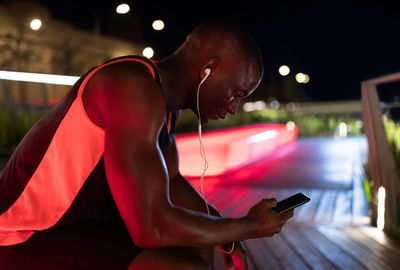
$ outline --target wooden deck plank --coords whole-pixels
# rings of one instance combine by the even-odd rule
[[[261,199],[263,198],[264,192],[259,190],[255,190],[255,191],[250,192],[240,201],[235,203],[234,207],[226,211],[224,211],[224,216],[235,217],[235,218],[240,217],[246,215],[249,209],[256,203]]]
[[[248,251],[248,255],[249,259],[257,270],[279,270],[283,268],[278,264],[278,263],[276,259],[269,249],[264,245],[262,243],[262,239],[249,239],[244,242],[245,246]]]
[[[339,269],[349,269],[354,270],[367,269],[362,265],[356,260],[322,234],[319,231],[312,227],[301,226],[299,229],[306,239],[327,259]]]
[[[226,194],[220,195],[214,194],[214,198],[228,216],[237,217],[245,214],[250,207],[260,199],[273,197],[280,200],[298,192],[302,192],[311,198],[311,202],[296,209],[295,215],[284,227],[281,233],[271,238],[245,240],[251,269],[302,269],[342,269],[346,270],[371,269],[393,269],[400,264],[400,244],[387,236],[368,226],[364,227],[355,226],[359,217],[366,218],[368,208],[362,188],[362,164],[355,159],[349,154],[342,153],[349,148],[336,149],[336,142],[327,146],[328,151],[322,151],[323,144],[328,142],[321,140],[314,143],[307,148],[311,153],[306,160],[302,159],[302,154],[289,155],[278,162],[290,162],[300,172],[293,179],[287,180],[292,175],[286,174],[266,174],[259,178],[264,182],[256,182],[252,180],[237,182],[225,178],[223,182],[215,184],[215,190]],[[350,162],[352,169],[330,176],[335,172]],[[336,170],[332,171],[326,162],[337,159]],[[296,165],[298,161],[309,164],[313,170],[308,167],[303,171],[304,166],[300,167]],[[238,195],[239,190],[249,190],[246,194]],[[328,173],[316,178],[313,174]],[[293,180],[305,181],[300,184]],[[327,230],[321,229],[321,223]],[[340,155],[335,159],[334,155]]]
[[[357,227],[357,229],[364,234],[389,249],[393,251],[396,251],[397,254],[400,254],[400,243],[399,241],[389,237],[387,234],[380,230],[375,227],[367,226],[361,226]]]
[[[294,221],[299,222],[305,222],[309,223],[310,222],[314,222],[315,215],[318,209],[319,205],[322,195],[323,190],[319,189],[312,189],[307,193],[310,198],[311,198],[310,202],[303,206],[296,209],[296,213],[294,219]]]
[[[360,245],[356,242],[347,234],[342,230],[337,229],[333,228],[329,228],[325,226],[322,226],[317,229],[324,234],[328,238],[347,253],[357,260],[367,269],[375,270],[378,269],[394,269],[387,262],[382,260],[374,255],[370,248]]]
[[[215,192],[212,198],[207,198],[208,201],[215,206],[218,206],[221,202],[221,204],[225,201],[229,199],[234,193],[234,191],[228,189],[223,191],[221,190],[215,191]]]
[[[352,192],[350,191],[340,191],[338,195],[335,202],[335,206],[333,211],[333,215],[332,222],[338,226],[347,226],[351,224],[352,220],[352,207],[351,209]]]
[[[359,164],[353,165],[353,183],[352,198],[353,196],[352,203],[352,209],[353,217],[364,216],[368,216],[369,208],[369,204],[366,197],[364,189],[363,182],[365,178],[365,175],[362,162],[357,163]]]
[[[370,238],[364,234],[356,227],[350,227],[343,230],[346,233],[356,242],[361,245],[370,250],[370,252],[374,254],[379,260],[383,260],[394,268],[399,267],[400,265],[400,248],[389,248]]]
[[[279,233],[281,234],[277,234],[272,237],[266,238],[262,238],[261,241],[264,246],[268,247],[272,254],[276,259],[279,264],[283,269],[300,270],[311,269],[311,267],[304,262],[302,258],[298,256],[292,248],[285,240],[283,236],[284,232]]]
[[[336,190],[326,190],[322,192],[320,202],[317,210],[315,216],[315,222],[318,223],[328,223],[332,222],[333,213],[334,213],[336,199],[338,191]]]
[[[299,225],[291,223],[286,225],[285,225],[283,230],[284,232],[282,235],[285,240],[291,247],[294,251],[296,253],[314,270],[322,270],[339,269],[327,259],[307,240],[299,229]]]
[[[222,214],[225,215],[225,211],[227,211],[231,208],[234,207],[237,202],[241,200],[241,198],[245,196],[250,191],[247,189],[236,190],[234,189],[224,189],[220,196],[215,198],[213,201],[210,201],[211,204],[215,206],[218,211]]]

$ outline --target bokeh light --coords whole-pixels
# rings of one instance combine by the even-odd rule
[[[41,20],[36,18],[32,20],[30,24],[30,27],[31,29],[36,31],[40,29],[42,24]]]
[[[270,102],[270,108],[273,110],[278,110],[280,108],[280,104],[278,100],[274,99]]]
[[[283,64],[280,68],[279,66],[279,70],[278,70],[280,75],[285,76],[287,76],[290,72],[290,68],[288,66],[284,65]]]
[[[305,84],[309,82],[310,78],[307,74],[301,73],[297,73],[295,77],[295,78],[298,83]]]
[[[150,47],[146,47],[143,51],[142,53],[145,57],[149,58],[153,57],[154,53],[154,50]]]
[[[128,4],[124,3],[119,5],[116,8],[116,12],[119,14],[125,14],[129,12],[130,10],[130,6]]]
[[[154,30],[159,31],[163,30],[165,26],[164,22],[161,20],[155,20],[154,22],[153,20],[152,26]]]
[[[292,121],[288,121],[286,124],[286,129],[290,131],[294,130],[295,128],[296,127],[294,122]]]

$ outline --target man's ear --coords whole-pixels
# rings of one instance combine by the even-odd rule
[[[215,57],[212,57],[203,65],[199,75],[200,77],[200,81],[203,80],[204,77],[207,76],[206,69],[209,69],[211,74],[212,73],[215,72],[219,67],[220,63],[219,58]]]

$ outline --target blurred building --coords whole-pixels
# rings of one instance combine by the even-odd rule
[[[0,5],[0,70],[20,71],[69,75],[81,75],[93,66],[98,65],[111,58],[131,54],[141,54],[143,46],[124,40],[108,36],[100,35],[98,31],[87,31],[74,26],[70,23],[53,18],[49,10],[37,3],[30,1],[11,1]],[[64,95],[69,87],[31,83],[25,83],[1,80],[0,85],[0,104],[5,102],[24,103],[40,102],[45,94],[47,99],[55,101]],[[31,23],[35,18],[41,20],[41,27],[34,31],[31,27]]]

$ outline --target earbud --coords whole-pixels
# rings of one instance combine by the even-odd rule
[[[197,108],[199,120],[199,124],[201,124],[201,119],[199,105],[199,95],[200,87],[208,77],[210,75],[211,71],[211,69],[210,68],[206,68],[204,69],[205,75],[201,81],[200,82],[197,89]]]
[[[199,85],[199,88],[200,86],[207,78],[210,74],[211,73],[211,69],[209,68],[207,68],[203,71],[205,72],[205,76],[201,81]]]

